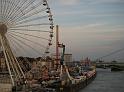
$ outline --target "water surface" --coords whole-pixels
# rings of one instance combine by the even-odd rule
[[[97,69],[97,76],[95,80],[85,88],[79,92],[124,92],[124,71],[120,72],[111,72],[110,69]]]

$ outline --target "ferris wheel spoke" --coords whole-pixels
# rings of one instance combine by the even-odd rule
[[[15,6],[14,2],[12,2],[16,0],[4,0],[6,8],[5,10],[4,8],[5,12],[4,15],[7,20],[7,17],[10,17],[8,15],[12,8],[13,7]]]
[[[12,20],[14,19],[15,16],[19,16],[19,15],[22,16],[20,15],[20,11],[22,15],[22,11],[23,11],[22,7],[24,7],[24,4],[27,3],[28,0],[21,0],[22,2],[18,3],[17,6],[11,11],[11,13],[8,15],[11,16]],[[28,2],[29,3],[33,2],[34,0],[32,1],[32,0],[30,0],[30,2]],[[25,9],[26,9],[26,6]],[[28,5],[26,4],[26,5]],[[28,6],[27,6],[28,7]]]
[[[23,15],[22,16],[15,19],[16,21],[17,22],[18,22],[25,19],[29,18],[33,16],[35,16],[40,13],[46,10],[46,8],[45,8],[38,10],[31,13],[28,13],[28,12]]]
[[[25,5],[23,7],[19,7],[21,8],[16,11],[18,12],[16,12],[12,15],[10,15],[15,17],[12,18],[13,20],[17,17],[21,17],[23,15],[25,15],[24,10],[27,9],[31,4],[32,6],[32,3],[36,0],[30,0],[30,2],[29,2]],[[27,0],[27,1],[28,1],[29,0]],[[18,16],[18,15],[19,15],[19,16]]]
[[[3,9],[4,7],[3,14],[4,16],[5,14],[5,13],[6,1],[4,1],[3,4]]]
[[[18,41],[14,39],[9,35],[8,35],[11,42],[14,42],[12,43],[17,45],[15,47],[22,50],[19,51],[23,51],[23,52],[28,54],[26,55],[28,55],[32,56],[34,54],[30,55],[32,54],[27,52],[29,51],[23,47],[25,46],[23,46],[24,44],[23,45]],[[13,45],[13,47],[14,47],[14,46]],[[38,54],[38,53],[37,52],[37,54]]]
[[[43,39],[48,41],[50,40],[39,36],[33,35],[28,34],[19,32],[12,31],[8,33],[16,33],[24,35],[33,37]]]
[[[3,14],[3,0],[1,0],[1,14]]]
[[[11,40],[11,37],[9,37],[9,40],[13,44],[12,48],[14,49],[14,48],[17,48],[19,50],[20,53],[22,50],[19,50],[20,49],[22,48],[22,45],[21,45],[18,43],[14,39]],[[17,50],[15,50],[15,53]],[[19,44],[19,45],[18,44]],[[17,45],[18,45],[18,46]]]
[[[13,38],[17,40],[17,41],[30,48],[37,53],[41,55],[43,55],[43,53],[41,53],[41,52],[30,45],[21,40],[14,36],[10,34],[9,35]]]
[[[48,9],[46,8],[41,9],[41,8],[37,10],[34,9],[37,9],[42,3],[43,5],[42,1],[41,3],[37,3],[39,4],[31,7],[33,8],[31,8],[26,11],[24,11],[24,14],[20,17],[16,17],[15,20],[17,21],[21,19],[25,19],[25,16],[27,18],[36,14],[43,12],[44,11]],[[33,13],[29,13],[32,12],[33,11]],[[35,11],[34,12],[34,10],[35,10]],[[29,14],[29,15],[28,16],[28,14]]]
[[[13,31],[13,30],[18,30],[19,31],[20,30],[20,31],[29,31],[29,32],[33,32],[34,31],[34,32],[46,32],[46,33],[50,33],[50,31],[45,31],[45,30],[31,30],[31,29],[9,29],[11,32],[16,32],[16,31]],[[11,30],[12,30],[12,31]],[[18,32],[19,33],[19,32]],[[44,39],[44,38],[43,38]],[[47,40],[47,39],[46,39]]]
[[[26,48],[25,50],[21,49],[23,48],[23,45],[19,44],[16,40],[12,39],[8,34],[9,38],[9,42],[11,43],[11,48],[13,48],[13,50],[15,53],[16,55],[18,51],[19,52],[20,52],[24,55],[26,52]],[[24,53],[21,52],[24,51]]]
[[[23,51],[25,55],[26,52],[26,55],[32,56],[33,56],[33,54],[31,55],[31,53],[28,53],[28,50],[24,48],[22,44],[21,44],[16,40],[12,39],[11,36],[8,35],[10,39],[10,40],[13,44],[13,48],[15,43],[17,45],[16,48],[18,48],[21,53]],[[29,65],[31,66],[31,65],[28,59],[24,57],[21,57],[27,62],[28,62]],[[35,61],[39,61],[35,58],[34,57]],[[39,55],[38,52],[37,54]]]
[[[6,7],[7,5],[6,13],[7,11],[7,15],[10,15],[8,14],[12,12],[11,11],[14,7],[18,6],[16,4],[17,1],[21,1],[20,0],[14,1],[16,0],[5,0],[3,1],[7,3]]]
[[[9,1],[7,1],[5,0],[6,3],[6,9],[5,9],[5,18],[9,17],[7,15],[9,14],[9,11],[11,8],[14,7],[14,2],[12,2],[13,0],[9,0]],[[7,3],[7,2],[9,2]],[[15,1],[15,0],[14,1]],[[10,5],[11,4],[11,5]]]
[[[26,13],[28,13],[39,7],[39,6],[43,4],[43,1],[41,1],[35,5],[31,6],[31,8],[25,10]]]
[[[20,6],[23,6],[21,5],[22,3],[25,3],[26,1],[22,1],[22,2],[20,2],[21,0],[16,0],[16,2],[13,3],[13,7],[10,7],[10,10],[8,10],[8,16],[7,16],[8,21],[13,21],[13,18],[17,14],[15,13],[18,10],[23,11],[20,9]],[[12,16],[13,14],[14,16]],[[19,6],[20,3],[20,6]],[[17,1],[19,1],[17,2]],[[17,13],[19,13],[17,12]]]
[[[6,21],[6,8],[9,6],[5,3],[8,1],[5,0],[4,3],[4,11],[3,15],[5,16],[3,16],[5,19]]]
[[[10,34],[17,37],[22,38],[24,40],[34,43],[34,44],[44,48],[45,48],[47,47],[39,43],[28,39],[23,37],[13,33],[8,32],[10,33],[8,34]]]
[[[14,28],[25,27],[38,26],[42,26],[51,25],[53,24],[47,23],[43,23],[39,24],[40,23],[36,24],[33,24],[23,25],[11,27],[9,28]]]
[[[9,40],[12,42],[14,43],[12,44],[17,44],[16,48],[18,48],[21,53],[22,51],[25,55],[26,52],[26,56],[27,55],[33,56],[33,54],[31,55],[31,53],[27,53],[28,50],[23,47],[23,45],[21,45],[18,41],[14,40]],[[27,62],[28,62],[29,65],[31,66],[31,65],[28,59],[24,57],[21,57]],[[39,61],[36,59],[35,57],[35,61]],[[9,35],[8,34],[8,36],[9,36]],[[11,37],[10,36],[10,38],[11,38]],[[37,54],[38,54],[38,53],[37,52]]]
[[[8,15],[7,17],[8,21],[11,21],[14,16],[15,16],[15,12],[20,9],[19,5],[20,3],[20,6],[24,6],[21,4],[26,2],[26,0],[22,0],[22,3],[21,0],[17,0],[12,3],[9,4],[11,4],[9,8],[8,12],[7,16]],[[12,2],[12,1],[11,0],[11,2]],[[12,17],[12,15],[13,15],[13,16]]]
[[[20,46],[21,47],[17,46],[17,43],[12,39],[11,38],[8,34],[7,36],[9,36],[9,38],[7,38],[10,43],[11,43],[10,47],[14,49],[12,49],[15,53],[15,55],[18,50],[16,49],[22,47]],[[19,53],[21,51],[20,49]]]
[[[49,17],[46,15],[44,16],[38,17],[26,20],[25,20],[21,22],[17,22],[16,25],[19,25],[24,23],[33,22],[31,21],[35,22],[35,21],[43,19]]]
[[[3,0],[1,0],[0,5],[1,3],[1,8],[0,6],[1,10],[1,20],[3,23],[3,15],[2,17],[3,13]]]

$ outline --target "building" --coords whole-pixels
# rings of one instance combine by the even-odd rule
[[[72,54],[65,54],[64,56],[64,60],[65,64],[67,62],[72,62]]]

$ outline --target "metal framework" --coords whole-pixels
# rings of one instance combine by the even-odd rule
[[[15,86],[15,82],[20,79],[25,78],[25,76],[24,72],[21,67],[18,61],[17,56],[22,56],[25,54],[21,53],[22,50],[27,53],[35,53],[32,55],[39,55],[40,57],[44,57],[45,55],[49,53],[49,49],[52,44],[53,30],[53,20],[50,8],[48,4],[47,0],[0,0],[0,46],[2,51],[3,51],[6,64],[10,75],[11,81],[13,86]],[[20,50],[13,50],[17,47]]]

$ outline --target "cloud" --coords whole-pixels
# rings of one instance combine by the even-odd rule
[[[124,3],[124,0],[89,0],[91,4],[95,4],[104,3]]]
[[[64,5],[74,5],[80,2],[79,1],[79,0],[60,0],[60,3]]]
[[[92,23],[94,24],[89,24],[84,26],[83,28],[92,28],[102,26],[105,24],[97,23]]]
[[[94,29],[96,31],[99,31],[95,29],[100,29],[107,25],[106,23],[88,23],[88,24],[81,24],[77,26],[71,26],[71,27],[70,26],[66,27],[66,29],[74,31],[77,30],[77,31],[85,30],[86,28],[87,32],[88,32],[89,29],[89,32],[92,32]],[[85,31],[82,31],[85,32]],[[65,28],[65,27],[64,28]],[[91,31],[92,30],[92,31]]]

